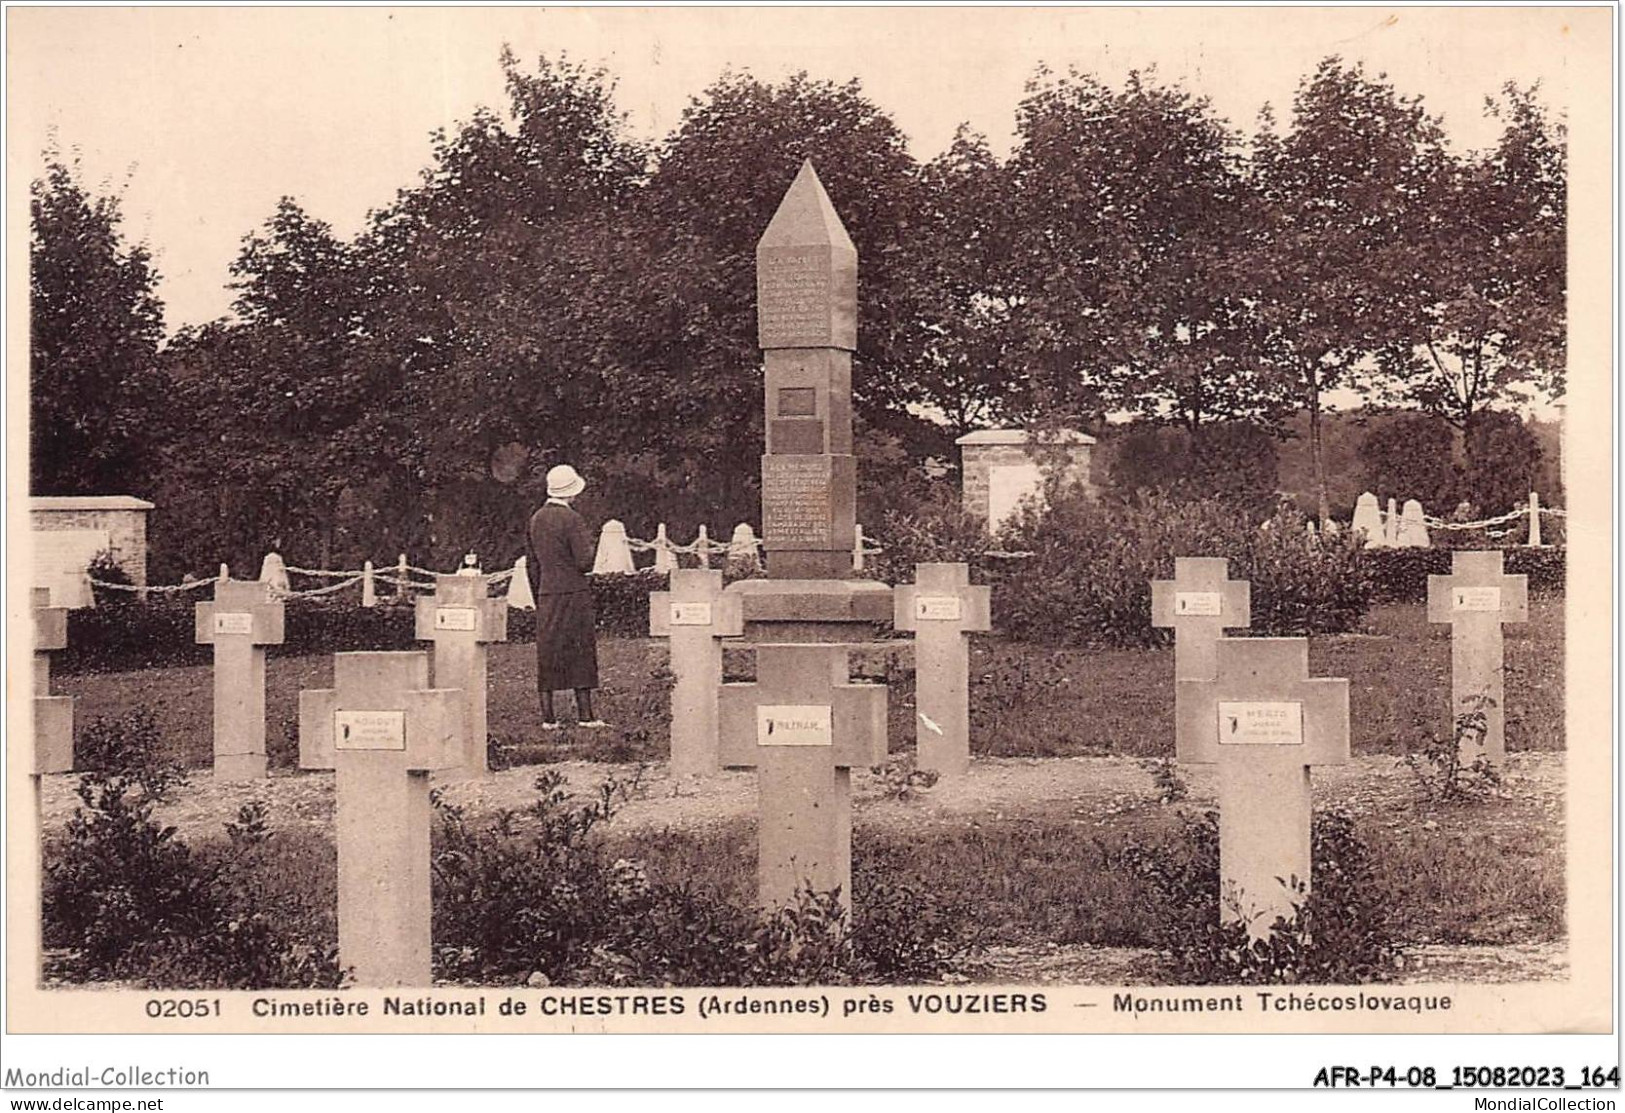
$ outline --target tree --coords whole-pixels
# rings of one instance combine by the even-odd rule
[[[1466,449],[1467,461],[1463,476],[1463,493],[1481,513],[1499,514],[1525,503],[1529,492],[1536,489],[1541,470],[1543,451],[1536,437],[1517,414],[1502,410],[1481,411],[1471,428]]]
[[[626,238],[631,197],[643,178],[648,152],[625,136],[624,116],[614,107],[614,85],[604,71],[544,57],[528,72],[505,50],[501,59],[508,92],[507,116],[483,109],[452,132],[435,135],[433,161],[419,183],[374,217],[356,246],[358,275],[368,288],[358,358],[389,384],[394,399],[387,427],[379,429],[393,460],[409,472],[408,486],[436,558],[454,558],[452,550],[471,543],[498,560],[522,551],[524,518],[541,498],[541,474],[561,458],[589,467],[597,462],[599,418],[625,404],[606,383],[603,353],[624,334],[623,291],[637,281],[642,251]],[[523,462],[510,486],[490,471],[495,454],[513,449]]]
[[[30,490],[41,495],[132,493],[144,485],[152,420],[163,411],[153,371],[162,329],[162,306],[154,291],[157,278],[147,248],[122,241],[119,197],[112,195],[93,196],[79,180],[77,166],[68,166],[55,151],[46,151],[47,171],[31,184],[30,275],[30,377],[31,433]]]
[[[996,423],[1021,420],[1031,411],[1027,380],[1012,349],[1011,323],[1023,291],[1013,260],[1014,226],[1010,218],[1011,181],[1007,169],[992,155],[985,138],[962,124],[948,150],[920,169],[922,217],[905,244],[898,285],[909,287],[903,295],[915,308],[913,348],[918,352],[916,401],[941,412],[947,421],[939,452],[947,453],[951,438]]]
[[[1384,352],[1384,368],[1392,378],[1390,393],[1443,419],[1460,432],[1465,446],[1480,414],[1524,386],[1560,396],[1564,383],[1566,158],[1563,129],[1549,121],[1534,91],[1508,84],[1500,98],[1486,101],[1488,112],[1506,123],[1495,149],[1454,161],[1434,234],[1413,242],[1415,294],[1405,299],[1418,310],[1413,325]]]
[[[1309,435],[1319,514],[1324,523],[1330,512],[1321,437],[1321,416],[1329,390],[1359,383],[1374,355],[1402,334],[1414,318],[1400,277],[1412,263],[1408,244],[1428,236],[1439,220],[1438,190],[1447,178],[1442,128],[1416,98],[1401,97],[1379,74],[1375,79],[1334,57],[1324,60],[1296,91],[1293,123],[1286,135],[1277,135],[1266,111],[1252,161],[1257,202],[1248,245],[1233,273],[1248,278],[1243,293],[1261,336],[1263,361],[1309,415]]]
[[[609,373],[618,404],[615,435],[647,446],[668,494],[690,505],[710,505],[736,519],[755,517],[762,434],[761,358],[756,341],[755,246],[804,159],[811,159],[859,253],[858,346],[853,363],[855,412],[871,428],[918,446],[924,424],[905,408],[916,397],[922,336],[905,260],[921,216],[917,168],[895,123],[865,96],[858,82],[837,84],[798,74],[774,85],[742,73],[726,73],[687,107],[677,127],[661,144],[655,170],[636,207],[639,244],[648,257],[638,264]],[[652,421],[663,431],[651,444],[647,431]]]
[[[1364,489],[1400,499],[1417,499],[1428,511],[1441,517],[1449,514],[1461,497],[1461,476],[1453,461],[1453,437],[1449,425],[1433,414],[1413,412],[1375,415],[1357,450],[1363,473]]]

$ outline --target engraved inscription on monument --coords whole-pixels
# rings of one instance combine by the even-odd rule
[[[674,602],[670,604],[669,621],[670,626],[709,626],[713,624],[711,604],[707,602]]]
[[[828,251],[817,248],[777,248],[764,252],[758,263],[759,344],[763,347],[827,346],[831,339],[831,287]]]
[[[816,390],[811,387],[781,387],[778,392],[778,415],[785,417],[812,417],[817,415]]]
[[[915,616],[916,620],[935,621],[957,621],[961,619],[961,600],[956,596],[920,596],[915,599]]]
[[[832,546],[832,461],[829,456],[764,456],[762,482],[763,531],[765,542],[771,547],[782,548],[827,549]]]

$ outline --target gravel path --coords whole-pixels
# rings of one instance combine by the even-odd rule
[[[1080,814],[1100,819],[1157,801],[1151,774],[1138,759],[1112,757],[980,758],[967,777],[904,801],[888,796],[884,780],[867,770],[853,770],[856,822],[901,830],[921,824],[961,824],[980,820],[1077,818]],[[664,767],[568,762],[503,770],[478,781],[447,781],[438,785],[449,802],[465,806],[472,814],[522,807],[535,798],[534,782],[544,769],[563,773],[573,794],[590,795],[609,776],[630,786],[629,798],[614,822],[617,829],[702,826],[752,817],[756,808],[755,773],[730,771],[710,781],[672,780]],[[207,770],[197,771],[158,813],[186,839],[219,836],[240,805],[257,798],[267,803],[273,828],[331,827],[333,802],[333,774],[281,772],[262,782],[217,782]],[[1317,768],[1313,779],[1317,806],[1343,806],[1360,813],[1392,812],[1392,823],[1416,822],[1414,775],[1385,754],[1358,757],[1346,765]],[[1511,754],[1506,767],[1503,794],[1551,813],[1553,823],[1561,825],[1565,756],[1558,751]],[[74,774],[43,777],[42,798],[47,826],[63,824],[77,805]],[[1217,778],[1212,767],[1182,767],[1193,804],[1213,802]]]

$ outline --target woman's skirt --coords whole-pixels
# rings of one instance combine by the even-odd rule
[[[595,619],[591,591],[536,596],[536,635],[538,691],[545,692],[567,689],[594,688],[599,686],[596,650]]]

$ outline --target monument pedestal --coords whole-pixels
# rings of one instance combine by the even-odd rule
[[[893,620],[893,589],[888,585],[870,580],[800,579],[739,580],[725,589],[725,594],[739,598],[743,621],[743,640],[753,643],[859,643],[873,641],[868,627]]]

